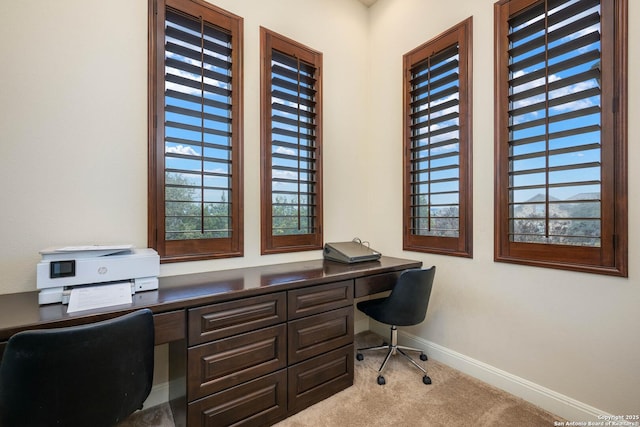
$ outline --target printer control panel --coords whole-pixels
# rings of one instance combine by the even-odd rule
[[[76,273],[76,265],[75,260],[62,260],[58,261],[50,261],[50,277],[51,279],[67,277],[74,277]]]

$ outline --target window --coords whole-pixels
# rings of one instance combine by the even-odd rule
[[[495,4],[496,107],[495,258],[499,261],[623,276],[627,276],[627,218],[626,111],[627,107],[626,66],[627,0],[600,1],[596,0],[504,0]]]
[[[262,71],[261,81],[262,99],[261,141],[262,163],[262,254],[322,249],[322,163],[321,159],[322,133],[322,54],[261,27],[261,45]]]
[[[404,204],[403,209],[404,227],[403,244],[405,250],[436,253],[466,257],[472,257],[472,101],[472,17],[403,56],[404,81]]]
[[[150,0],[149,70],[149,245],[158,251],[163,262],[181,261],[242,255],[242,86],[242,19],[205,2],[197,0]]]

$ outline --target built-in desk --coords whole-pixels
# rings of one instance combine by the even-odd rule
[[[383,256],[379,261],[347,265],[331,261],[316,260],[159,278],[159,289],[135,294],[131,305],[67,314],[67,306],[60,304],[39,306],[37,291],[0,295],[0,354],[10,336],[21,330],[71,326],[112,318],[142,308],[153,310],[156,329],[156,344],[169,343],[170,397],[177,425],[202,426],[215,421],[216,426],[245,421],[249,425],[270,425],[353,384],[353,299],[390,289],[403,269],[421,267],[421,262]]]

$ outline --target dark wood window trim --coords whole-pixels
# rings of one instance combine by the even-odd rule
[[[293,40],[261,27],[261,199],[261,254],[268,254],[321,249],[323,244],[322,221],[322,54]],[[280,200],[274,203],[274,198]]]
[[[403,236],[403,249],[408,250],[472,258],[472,19],[471,17],[403,56],[404,135]]]
[[[595,1],[583,1],[576,5],[570,5],[566,11],[575,14],[575,7],[586,5],[596,7],[600,3],[600,33],[592,35],[600,40],[600,61],[590,70],[599,73],[598,82],[600,101],[600,160],[599,177],[593,179],[600,180],[600,229],[599,242],[584,246],[565,244],[520,241],[513,235],[521,230],[511,226],[517,217],[513,206],[518,201],[510,197],[515,180],[512,166],[516,155],[512,148],[510,125],[515,124],[509,112],[511,91],[510,76],[510,43],[509,34],[512,28],[520,29],[519,25],[530,22],[532,15],[562,4],[566,0],[501,0],[494,5],[495,45],[495,132],[495,261],[627,277],[628,212],[627,207],[627,0]],[[547,85],[542,97],[546,94],[548,112],[552,80],[547,78]],[[547,15],[550,22],[559,19],[560,13]],[[543,19],[541,31],[551,26]],[[549,43],[554,37],[546,35],[545,43]],[[547,162],[546,173],[552,170]],[[547,213],[550,198],[546,197]],[[547,127],[551,121],[547,112]],[[546,189],[552,187],[547,179]],[[550,139],[547,129],[546,142]]]
[[[201,0],[149,0],[149,104],[148,229],[148,244],[157,250],[161,257],[161,262],[171,262],[243,256],[243,184],[242,173],[243,109],[242,105],[243,57],[243,19]],[[176,66],[186,73],[201,74],[200,85],[195,92],[205,89],[207,96],[184,94],[177,97],[189,97],[190,105],[201,104],[198,124],[190,123],[188,117],[184,119],[185,126],[202,134],[199,147],[191,138],[183,145],[194,148],[184,158],[201,165],[197,167],[186,167],[187,171],[181,170],[182,166],[166,166],[165,144],[169,144],[165,134],[165,118],[173,109],[165,107],[165,50],[165,19],[170,9],[174,19],[195,22],[210,37],[216,38],[216,42],[201,37],[201,58],[188,60],[189,53],[180,54],[181,64]],[[179,239],[172,238],[166,229],[169,207],[165,207],[165,187],[179,191],[180,183],[189,185],[189,204],[193,199],[200,207],[200,224],[195,232]],[[176,167],[175,176],[190,177],[194,182],[166,182],[165,177]],[[211,94],[217,90],[220,82],[224,82],[226,91],[221,102],[211,101]],[[216,109],[229,109],[222,117],[209,109],[211,102],[216,102]],[[191,212],[183,214],[179,212],[171,215],[189,215],[180,220],[196,222]],[[182,117],[192,116],[197,113],[173,106],[182,111]],[[228,135],[222,144],[214,135],[220,132]],[[222,40],[228,45],[221,48],[211,48]],[[218,164],[224,164],[223,173],[212,167]],[[182,29],[180,37],[186,40],[190,35]],[[226,123],[223,131],[219,131],[220,123]],[[222,48],[222,53],[210,53]],[[172,156],[170,160],[176,162],[177,156]],[[220,221],[213,226],[210,221]],[[172,50],[171,55],[179,56]],[[169,233],[179,228],[175,226]],[[217,62],[221,57],[223,64]],[[214,192],[215,196],[205,194]]]

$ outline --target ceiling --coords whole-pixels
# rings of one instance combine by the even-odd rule
[[[363,4],[368,7],[374,4],[378,0],[357,0],[359,1]]]

